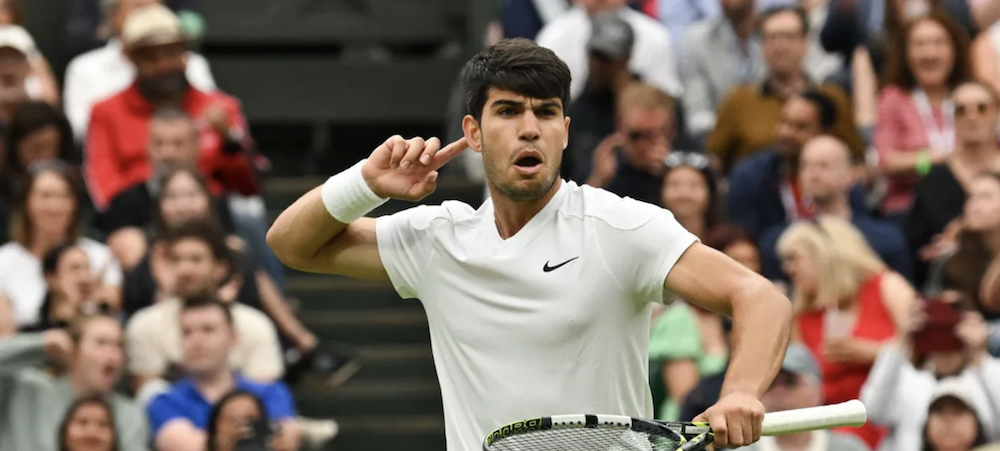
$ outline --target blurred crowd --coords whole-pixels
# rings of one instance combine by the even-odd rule
[[[787,291],[796,311],[794,335],[781,371],[763,401],[773,411],[862,399],[870,411],[865,427],[763,439],[754,450],[972,451],[988,449],[1000,436],[1000,0],[506,0],[488,42],[505,36],[530,38],[555,51],[572,69],[571,133],[562,168],[564,178],[663,206],[704,242],[766,276]],[[336,423],[299,417],[290,390],[309,374],[335,386],[360,367],[353,350],[321,341],[297,320],[281,266],[264,242],[267,221],[260,188],[270,162],[257,151],[239,102],[216,85],[207,60],[195,52],[199,21],[177,1],[101,0],[94,8],[100,19],[70,21],[79,52],[59,81],[25,27],[22,0],[0,0],[0,378],[0,451],[231,450],[250,441],[277,451],[316,447],[336,435]],[[649,379],[660,420],[691,419],[717,400],[730,354],[729,320],[680,300],[653,313]],[[482,181],[482,164],[468,151],[454,172]]]
[[[255,148],[239,102],[216,88],[208,62],[196,52],[197,22],[190,11],[176,11],[156,0],[101,0],[92,4],[100,19],[87,21],[85,15],[72,18],[70,30],[83,36],[75,45],[93,43],[70,62],[63,80],[58,80],[24,24],[22,0],[0,0],[0,444],[2,450],[72,451],[155,450],[176,451],[255,449],[281,451],[317,448],[337,435],[337,423],[298,416],[291,389],[309,378],[314,383],[338,385],[360,367],[355,351],[335,343],[324,343],[300,323],[286,294],[284,271],[265,243],[266,221],[260,187],[269,163]]]
[[[766,276],[788,292],[796,313],[792,342],[780,373],[763,400],[769,410],[785,410],[862,399],[870,411],[866,427],[762,439],[753,450],[808,450],[967,451],[996,447],[1000,436],[1000,71],[1000,1],[970,0],[508,0],[503,12],[504,35],[531,38],[564,58],[573,74],[570,137],[562,168],[564,177],[665,207],[700,240]],[[731,350],[728,320],[680,300],[654,313],[650,351],[650,379],[660,420],[692,419],[717,400]]]

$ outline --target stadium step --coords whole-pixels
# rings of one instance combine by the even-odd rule
[[[357,347],[363,361],[363,368],[342,386],[334,390],[308,378],[294,389],[300,414],[314,418],[334,418],[340,426],[340,434],[324,449],[342,451],[405,449],[411,451],[439,451],[445,448],[441,397],[432,356],[426,316],[419,301],[401,299],[389,282],[360,281],[339,277],[306,273],[288,269],[289,294],[298,300],[298,315],[302,322],[322,340],[340,342]],[[268,213],[272,219],[304,193],[322,184],[325,178],[301,177],[297,178],[274,178],[266,182]],[[460,200],[476,207],[482,202],[483,185],[445,180],[440,181],[437,191],[421,203],[438,204],[445,200]],[[371,215],[390,214],[415,205],[407,202],[390,201]]]

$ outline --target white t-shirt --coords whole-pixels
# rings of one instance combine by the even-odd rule
[[[42,269],[42,262],[17,242],[12,241],[0,246],[0,293],[11,302],[15,320],[18,326],[27,326],[37,323],[40,318],[39,311],[43,303],[47,288]],[[103,284],[110,286],[120,286],[122,282],[122,270],[119,263],[114,258],[107,246],[88,238],[81,238],[77,243],[88,256],[90,267],[93,274],[104,271]]]
[[[629,66],[630,71],[640,75],[642,79],[676,98],[683,92],[678,73],[677,50],[666,27],[658,21],[630,8],[625,7],[620,10],[619,15],[632,27],[635,38]],[[536,40],[538,44],[551,50],[568,65],[572,75],[571,90],[571,98],[575,99],[583,92],[589,73],[589,59],[586,47],[593,27],[584,7],[576,6],[549,23],[539,32]]]
[[[376,231],[380,257],[395,288],[403,298],[420,298],[427,313],[435,364],[442,390],[448,451],[480,450],[484,437],[495,428],[514,421],[539,416],[580,413],[613,414],[649,417],[654,413],[648,383],[648,351],[651,306],[656,302],[671,302],[676,296],[663,288],[665,278],[678,259],[696,239],[665,209],[564,180],[556,195],[520,232],[502,241],[495,225],[492,199],[476,210],[461,202],[450,201],[438,206],[422,206],[377,219]]]

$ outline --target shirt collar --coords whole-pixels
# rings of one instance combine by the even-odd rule
[[[758,84],[759,92],[764,96],[776,96],[771,87],[769,83],[770,79],[770,76],[765,76],[763,80]],[[806,73],[803,74],[806,79],[806,89],[813,88],[817,88],[819,85]]]

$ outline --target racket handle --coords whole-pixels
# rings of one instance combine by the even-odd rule
[[[770,436],[787,434],[840,427],[859,427],[865,425],[867,418],[866,406],[860,400],[852,400],[842,403],[831,405],[769,413],[765,414],[762,426],[762,435]]]
[[[710,444],[714,442],[714,435],[710,432],[705,432],[684,443],[677,451],[701,451],[706,449]]]

